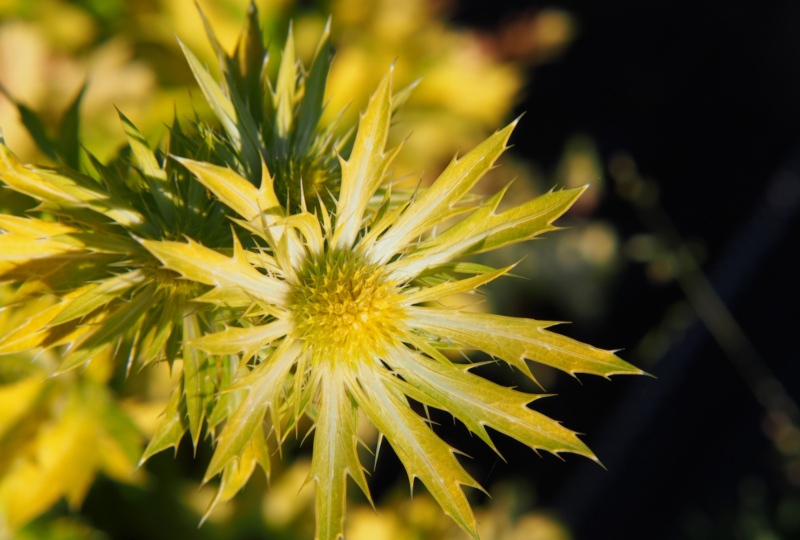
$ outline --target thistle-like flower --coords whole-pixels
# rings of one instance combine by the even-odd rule
[[[269,474],[270,457],[305,415],[313,423],[313,456],[310,480],[316,484],[317,539],[343,537],[348,475],[369,498],[369,487],[359,455],[358,418],[370,421],[399,456],[411,480],[420,479],[446,513],[473,537],[477,537],[473,515],[462,486],[479,488],[449,447],[411,406],[412,401],[448,412],[494,449],[488,426],[533,448],[595,457],[574,432],[526,406],[539,396],[503,387],[470,372],[474,364],[452,361],[450,350],[480,350],[532,378],[527,359],[571,373],[607,375],[642,372],[612,354],[547,330],[553,323],[443,307],[443,298],[473,291],[511,271],[466,262],[465,257],[525,241],[557,228],[552,223],[568,209],[583,189],[553,191],[509,210],[497,211],[505,191],[481,202],[469,193],[505,149],[516,121],[450,164],[431,186],[411,192],[393,189],[392,164],[401,147],[386,148],[393,113],[405,94],[393,95],[391,68],[373,94],[352,139],[335,140],[333,127],[319,127],[328,57],[326,33],[310,71],[298,70],[289,38],[275,84],[265,76],[265,53],[254,10],[234,56],[219,51],[225,82],[220,87],[187,49],[187,59],[224,131],[217,134],[201,126],[189,137],[173,127],[171,157],[153,154],[127,122],[137,180],[94,162],[98,179],[25,168],[2,145],[2,179],[8,186],[40,199],[56,221],[6,216],[0,224],[7,232],[0,240],[16,249],[13,261],[0,268],[6,280],[27,281],[17,293],[47,297],[45,313],[18,333],[17,347],[63,347],[64,369],[82,365],[101,349],[119,347],[129,358],[183,360],[183,378],[144,457],[176,444],[188,428],[196,444],[203,424],[216,446],[205,479],[221,474],[220,490],[212,505],[231,499],[259,465]],[[40,259],[63,262],[74,273],[59,277],[24,274]]]

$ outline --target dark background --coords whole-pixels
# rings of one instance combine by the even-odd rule
[[[681,274],[692,301],[676,280],[659,283],[647,277],[646,265],[627,261],[616,279],[601,324],[570,329],[569,334],[604,347],[626,347],[623,357],[653,373],[654,379],[616,377],[612,383],[587,377],[559,380],[546,411],[581,433],[608,470],[575,456],[535,458],[518,444],[508,443],[503,452],[508,460],[485,472],[489,483],[529,477],[536,505],[556,512],[579,538],[753,538],[769,532],[772,538],[800,538],[800,496],[794,400],[800,399],[800,347],[796,341],[799,261],[795,254],[800,224],[797,216],[800,193],[800,2],[688,1],[600,1],[539,3],[564,9],[576,18],[580,33],[561,59],[536,69],[517,112],[527,112],[512,140],[516,154],[553,168],[567,139],[577,131],[593,136],[605,164],[621,151],[633,157],[642,176],[658,186],[658,203],[636,207],[611,181],[595,217],[613,222],[623,241],[643,232],[654,235],[668,250],[683,249],[687,240],[702,248],[701,275],[688,269]],[[459,1],[454,16],[456,23],[490,29],[531,7],[527,2],[487,2]],[[720,310],[708,309],[706,322],[719,328],[717,340],[694,312],[699,304],[708,306],[709,290],[702,285],[704,275],[740,326],[731,325]],[[657,355],[641,343],[659,329],[664,347]],[[786,392],[773,388],[778,380]]]

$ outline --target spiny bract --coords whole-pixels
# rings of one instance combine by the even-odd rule
[[[514,122],[450,164],[430,187],[409,191],[392,188],[392,163],[401,147],[386,149],[392,114],[408,92],[393,94],[391,69],[376,89],[354,132],[319,125],[330,55],[327,30],[308,71],[295,59],[291,30],[273,83],[254,7],[235,52],[228,57],[208,30],[220,60],[224,82],[219,85],[187,48],[185,56],[222,128],[220,133],[200,121],[187,132],[174,122],[166,155],[150,149],[133,125],[122,116],[130,147],[109,165],[89,157],[92,172],[24,167],[4,145],[0,146],[0,173],[5,186],[38,200],[37,216],[0,215],[0,280],[18,284],[6,307],[37,301],[43,309],[0,338],[0,355],[40,349],[60,350],[62,373],[110,351],[127,366],[181,360],[182,381],[142,459],[177,444],[188,429],[196,445],[204,426],[216,446],[205,480],[221,474],[220,488],[211,507],[234,496],[259,464],[268,475],[271,454],[306,415],[313,423],[313,463],[309,480],[316,483],[317,539],[343,537],[347,475],[369,496],[369,488],[358,453],[357,419],[366,417],[398,454],[411,480],[420,479],[447,514],[474,538],[477,534],[471,508],[461,486],[480,487],[455,458],[455,452],[411,406],[411,400],[450,413],[494,449],[487,425],[536,449],[594,456],[573,432],[527,406],[539,396],[502,387],[470,372],[474,364],[453,362],[447,350],[480,350],[533,378],[526,359],[568,372],[602,375],[642,372],[614,355],[547,330],[554,323],[446,308],[441,299],[471,291],[509,272],[463,261],[464,257],[521,242],[557,228],[551,224],[571,206],[583,189],[554,191],[499,213],[504,191],[480,203],[469,192],[506,148]]]

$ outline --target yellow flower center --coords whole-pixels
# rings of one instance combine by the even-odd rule
[[[394,284],[386,280],[382,267],[368,264],[351,254],[333,253],[309,264],[303,273],[302,283],[295,293],[294,314],[297,334],[314,361],[358,362],[382,355],[390,343],[397,342],[400,337],[399,329],[405,316],[400,304],[401,296]]]

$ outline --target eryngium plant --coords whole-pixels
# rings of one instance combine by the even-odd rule
[[[533,449],[595,456],[573,432],[527,406],[539,396],[497,385],[469,371],[477,364],[454,361],[452,351],[479,350],[533,378],[527,359],[574,374],[642,373],[615,355],[547,330],[555,323],[448,308],[440,301],[455,294],[470,293],[511,271],[465,262],[466,257],[530,239],[557,228],[552,223],[572,205],[583,189],[553,191],[508,210],[498,211],[504,190],[482,202],[469,193],[505,149],[515,121],[451,163],[430,187],[407,191],[392,188],[392,164],[401,147],[386,148],[392,115],[405,93],[393,94],[391,68],[375,91],[351,136],[335,138],[348,130],[319,125],[330,54],[327,31],[308,70],[295,59],[291,31],[275,79],[271,78],[254,7],[234,53],[227,56],[209,31],[224,78],[218,83],[187,49],[187,60],[222,130],[198,121],[187,130],[174,121],[165,151],[152,151],[131,122],[121,117],[130,145],[106,165],[88,155],[89,170],[78,173],[59,153],[58,144],[46,150],[62,159],[56,169],[24,166],[0,143],[0,177],[5,186],[40,201],[28,215],[0,215],[0,279],[16,286],[5,310],[37,301],[43,308],[0,336],[0,355],[50,349],[62,358],[58,373],[81,367],[103,354],[113,354],[126,370],[164,360],[182,365],[182,379],[142,459],[175,446],[188,430],[195,445],[204,431],[216,447],[205,480],[221,475],[218,493],[210,508],[234,496],[259,466],[269,475],[271,457],[289,434],[311,424],[313,432],[312,480],[316,485],[317,539],[343,537],[348,475],[369,498],[369,487],[358,452],[358,419],[367,418],[397,453],[412,482],[418,477],[445,511],[470,535],[477,538],[474,518],[462,486],[480,487],[456,459],[455,450],[434,433],[429,419],[413,410],[411,401],[449,412],[494,450],[487,426],[517,439]]]

